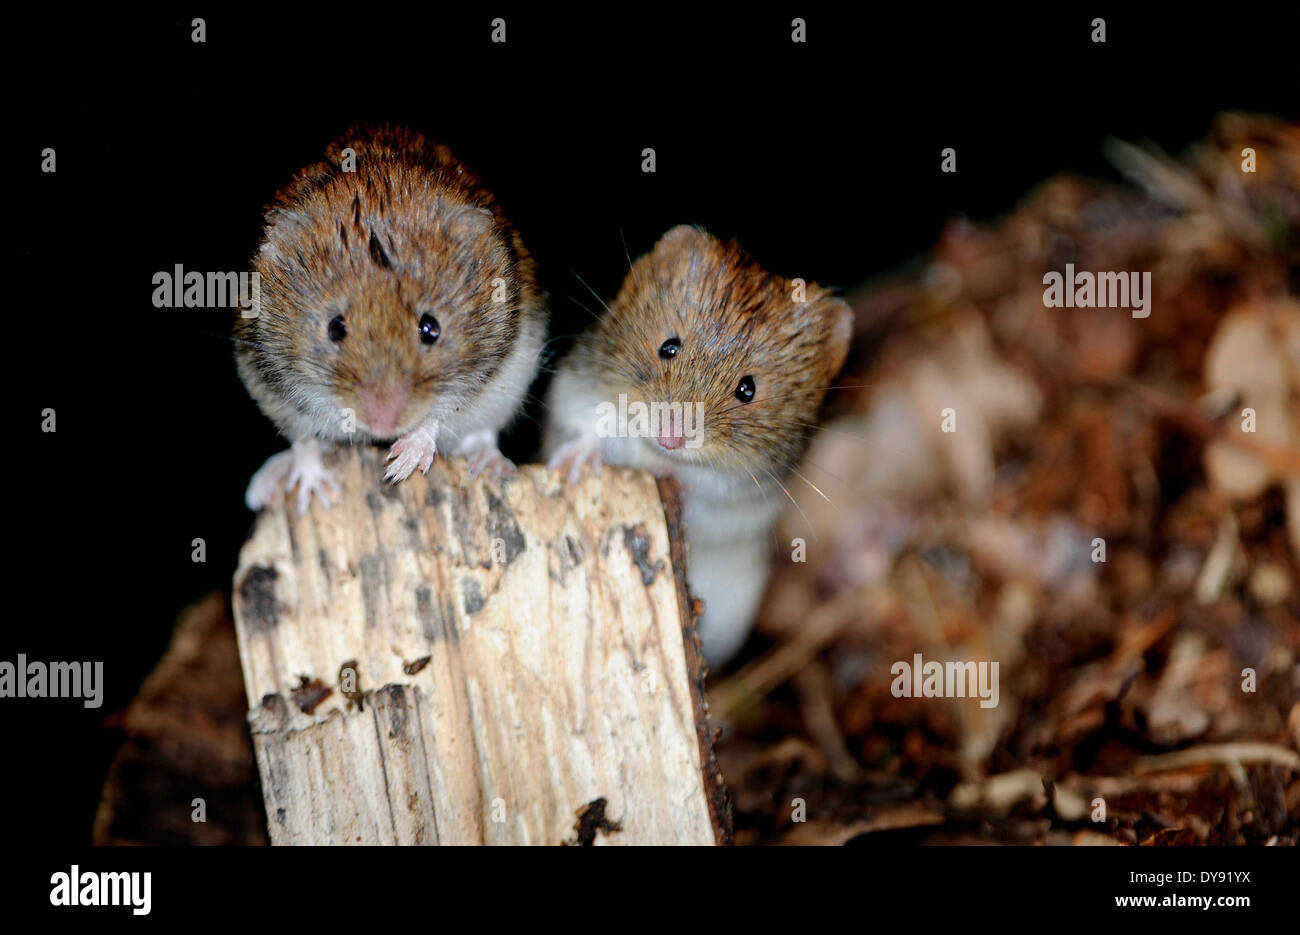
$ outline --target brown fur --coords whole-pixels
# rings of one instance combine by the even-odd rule
[[[815,284],[806,285],[806,303],[793,302],[793,281],[764,271],[735,242],[725,243],[695,228],[680,225],[664,235],[652,252],[636,260],[608,312],[580,338],[571,358],[605,394],[628,393],[630,399],[705,403],[705,442],[696,450],[681,449],[680,456],[731,471],[750,472],[760,466],[782,475],[796,464],[805,447],[810,425],[815,422],[827,389],[845,361],[851,330],[851,312],[846,304]],[[758,386],[752,402],[740,403],[734,395],[738,382],[749,374]],[[661,359],[658,352],[665,339],[679,337],[683,347],[672,360]]]
[[[239,372],[266,414],[292,437],[305,431],[330,439],[333,416],[341,408],[360,409],[356,391],[362,383],[400,384],[409,389],[402,424],[417,420],[436,400],[466,400],[487,386],[515,342],[524,317],[539,321],[545,314],[533,264],[518,235],[477,177],[457,162],[448,149],[404,128],[362,128],[351,129],[327,148],[324,160],[302,169],[268,206],[262,245],[252,264],[262,279],[262,313],[257,319],[240,319],[237,327]],[[441,338],[429,347],[420,342],[417,323],[425,312],[435,315],[441,327]],[[338,314],[343,316],[348,336],[335,344],[327,334],[328,322]],[[492,283],[498,276],[506,282],[507,302],[492,302]],[[356,172],[342,172],[343,147],[356,151]]]

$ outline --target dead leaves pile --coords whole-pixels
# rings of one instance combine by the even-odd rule
[[[1300,128],[1264,117],[1224,115],[1205,142],[1177,161],[1144,147],[1115,143],[1110,152],[1127,186],[1052,179],[996,225],[951,224],[921,273],[901,275],[856,295],[860,336],[886,336],[870,352],[858,347],[802,471],[826,496],[790,487],[803,512],[790,509],[773,547],[788,560],[794,537],[807,539],[807,562],[778,560],[758,627],[772,645],[712,686],[712,710],[728,728],[718,749],[735,808],[738,842],[855,843],[1297,844],[1300,840],[1300,223]],[[1151,317],[1136,320],[1122,310],[1043,308],[1043,275],[1068,263],[1081,270],[1152,271]],[[1001,681],[999,705],[983,709],[974,698],[894,698],[890,665],[919,653],[936,661],[997,660]],[[1253,149],[1257,172],[1241,172],[1245,149]],[[945,409],[955,412],[956,432],[941,431]]]

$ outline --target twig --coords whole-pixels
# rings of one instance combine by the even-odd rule
[[[1148,772],[1179,769],[1189,766],[1207,763],[1237,764],[1253,762],[1268,762],[1294,770],[1300,771],[1300,755],[1286,748],[1272,744],[1248,742],[1236,742],[1219,744],[1206,744],[1179,751],[1139,758],[1134,769],[1139,772]]]
[[[796,636],[743,668],[709,693],[709,709],[714,718],[726,718],[732,716],[744,707],[765,696],[788,679],[837,636],[844,626],[861,612],[863,597],[857,589],[849,589],[813,610]]]

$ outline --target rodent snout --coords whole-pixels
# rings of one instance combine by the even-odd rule
[[[684,405],[675,402],[664,405],[657,413],[653,405],[651,411],[651,430],[659,446],[666,451],[677,451],[685,446],[688,436],[692,435],[691,425],[698,426],[702,421],[702,411],[697,415],[693,410],[689,411],[689,404]]]
[[[398,386],[384,386],[364,385],[357,389],[362,418],[368,431],[375,436],[383,438],[393,436],[401,423],[401,416],[406,400],[406,390]]]

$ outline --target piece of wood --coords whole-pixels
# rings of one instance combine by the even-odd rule
[[[265,817],[257,784],[253,750],[245,720],[247,711],[231,614],[224,596],[215,591],[180,613],[169,647],[121,717],[122,742],[105,777],[93,827],[93,845],[242,846],[267,844]]]
[[[702,687],[703,667],[687,592],[676,489],[645,474],[613,468],[571,487],[542,467],[526,466],[504,485],[468,478],[462,461],[443,461],[395,486],[382,483],[382,449],[341,449],[327,460],[341,489],[328,512],[315,503],[303,517],[282,497],[258,517],[234,578],[234,608],[252,730],[272,843],[525,844],[709,844],[730,842],[730,814],[716,765]]]

